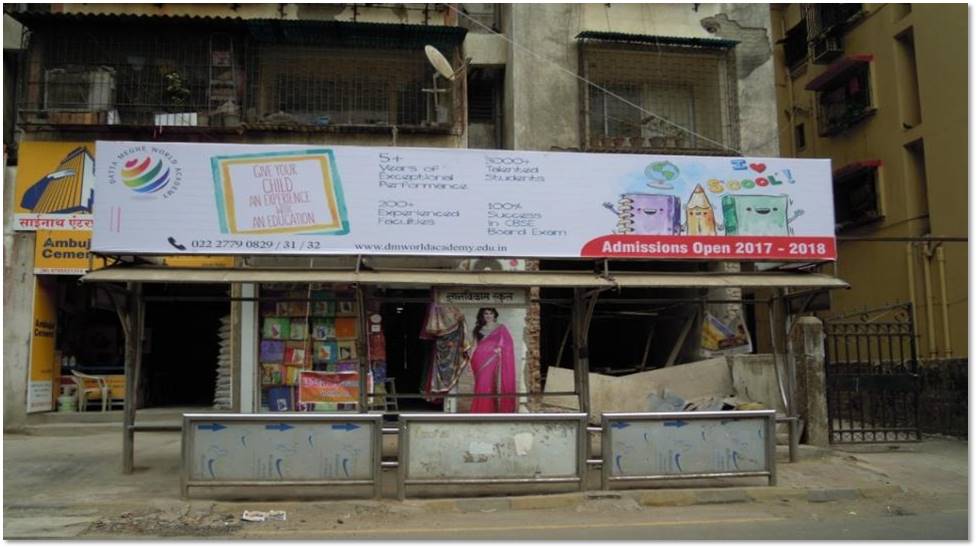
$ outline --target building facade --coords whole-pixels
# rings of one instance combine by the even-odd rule
[[[771,6],[772,22],[777,43],[776,55],[778,121],[782,156],[833,159],[835,214],[839,247],[838,274],[852,285],[852,290],[833,294],[833,313],[855,313],[909,302],[914,310],[921,358],[967,358],[968,344],[967,228],[968,224],[967,143],[967,6],[939,4],[792,4]]]
[[[638,5],[532,4],[364,5],[249,4],[201,5],[41,4],[9,13],[26,28],[15,90],[16,136],[9,144],[31,154],[14,155],[17,175],[31,174],[32,196],[5,201],[5,385],[5,429],[22,423],[28,402],[32,339],[40,275],[34,260],[39,233],[17,225],[16,214],[92,210],[91,197],[49,209],[28,162],[41,157],[42,143],[58,146],[58,160],[84,159],[85,145],[98,140],[203,143],[352,145],[765,157],[778,154],[774,77],[777,66],[767,6],[730,4]],[[521,320],[526,390],[541,390],[543,364],[561,365],[561,337],[568,323],[539,305],[540,290],[534,290]],[[595,360],[613,369],[642,358],[642,366],[666,363],[685,331],[674,316],[656,325],[656,340],[635,356],[614,347]],[[207,312],[212,323],[227,316],[236,335],[206,343],[213,354],[226,348],[239,358],[251,344],[241,317],[259,318],[259,312],[238,301]],[[266,406],[257,364],[245,372],[236,360],[228,407],[244,413]],[[101,322],[112,323],[112,304],[99,294],[76,294],[65,277],[53,291],[58,309],[102,308]],[[187,372],[175,376],[161,363],[147,368],[142,384],[176,388],[188,381]],[[187,312],[166,312],[159,303],[151,350],[160,355],[165,325],[187,321]],[[633,328],[643,342],[649,326],[619,318],[595,325],[595,338]],[[385,309],[384,316],[404,313],[402,333],[416,332],[424,310],[416,304]],[[740,266],[688,263],[633,263],[633,268],[692,271]],[[201,288],[200,300],[256,295],[256,287]],[[592,268],[555,261],[509,261],[493,267],[527,269]],[[461,78],[439,77],[424,51],[433,45]],[[411,266],[473,268],[472,264],[421,258],[390,260]],[[705,296],[693,289],[651,292],[643,296],[690,298]],[[701,356],[695,335],[681,348],[679,363]],[[291,258],[248,259],[254,265],[289,265]],[[139,397],[145,405],[164,395],[144,387]],[[117,335],[104,331],[107,351],[120,349]],[[174,295],[160,286],[152,296],[161,304]],[[397,351],[408,364],[412,345],[405,342]],[[711,295],[737,298],[740,292],[730,288]],[[94,335],[79,332],[71,336],[80,344]],[[342,263],[345,259],[323,259],[316,266]],[[69,354],[55,342],[63,361]],[[105,359],[118,364],[119,352]],[[401,295],[406,304],[418,295]]]

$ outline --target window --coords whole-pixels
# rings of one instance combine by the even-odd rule
[[[878,171],[879,161],[866,161],[846,166],[836,171],[833,177],[833,186],[836,228],[839,231],[882,219],[882,214],[879,201],[878,184]]]
[[[828,32],[844,30],[845,25],[857,18],[863,12],[862,8],[862,4],[857,3],[849,4],[835,4],[825,3],[823,4],[811,4],[808,13],[806,13],[806,20],[811,16],[810,23],[810,29],[814,31],[810,33],[814,37]]]
[[[171,125],[158,123],[164,117],[184,120],[180,125],[206,125],[202,119],[208,111],[209,57],[209,33],[133,25],[125,34],[107,23],[93,23],[89,26],[54,25],[36,28],[33,33],[20,94],[19,122],[70,125]],[[232,88],[228,99],[239,98]]]
[[[796,150],[802,150],[805,148],[806,144],[805,123],[801,123],[796,125],[794,129],[795,145]]]
[[[357,131],[386,131],[392,126],[432,129],[436,132],[451,132],[464,117],[463,79],[432,78],[436,72],[421,53],[425,44],[433,44],[459,66],[457,48],[465,29],[445,26],[362,24],[332,21],[210,21],[202,19],[114,19],[93,17],[82,26],[75,20],[49,14],[32,26],[32,37],[21,79],[19,121],[22,126],[85,125],[230,127],[263,130],[282,130],[355,126]]]
[[[783,41],[784,49],[784,57],[786,66],[793,69],[804,63],[808,56],[808,42],[807,27],[804,20],[799,23],[787,31]]]
[[[896,37],[896,46],[897,86],[903,129],[909,129],[921,123],[921,111],[918,76],[913,30],[912,28]]]
[[[597,85],[585,85],[583,107],[586,112],[585,150],[619,150],[639,152],[689,152],[705,154],[725,153],[728,147],[735,148],[736,122],[736,72],[731,49],[710,44],[662,44],[622,44],[586,41],[582,46],[582,74]]]
[[[422,90],[432,86],[424,58],[408,51],[378,51],[338,50],[316,47],[283,46],[261,47],[255,78],[257,103],[254,123],[258,125],[307,125],[318,126],[341,125],[408,125],[417,126],[449,122],[453,95],[451,86],[442,79],[438,80],[438,110],[431,109],[433,100]]]
[[[861,54],[846,57],[834,63],[807,85],[806,89],[816,92],[817,99],[819,135],[829,136],[845,130],[857,124],[874,112],[870,82],[870,70],[869,63],[872,59],[871,55]]]

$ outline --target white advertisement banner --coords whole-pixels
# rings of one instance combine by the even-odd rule
[[[626,257],[656,259],[819,261],[836,259],[831,175],[829,160],[712,157],[298,145],[255,145],[117,142],[96,142],[96,194],[93,251],[108,254],[306,254],[537,257]]]

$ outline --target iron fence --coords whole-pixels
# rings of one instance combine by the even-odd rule
[[[920,388],[916,343],[911,305],[906,304],[897,305],[832,319],[825,322],[826,382],[831,441],[835,443],[867,443],[921,440],[918,420]]]

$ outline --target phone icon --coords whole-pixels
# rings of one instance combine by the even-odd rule
[[[167,241],[175,248],[179,250],[184,251],[186,250],[186,246],[177,243],[174,237],[167,237]]]

